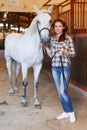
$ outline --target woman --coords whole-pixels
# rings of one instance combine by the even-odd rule
[[[63,109],[63,113],[58,116],[57,115],[57,119],[62,119],[70,117],[68,118],[70,118],[70,122],[72,123],[76,121],[75,112],[74,114],[72,103],[70,97],[68,93],[68,88],[70,77],[70,67],[71,63],[70,61],[70,57],[74,57],[75,55],[75,50],[73,44],[73,42],[71,36],[67,34],[68,28],[65,22],[62,18],[60,18],[56,19],[53,23],[53,27],[56,34],[51,38],[50,45],[50,50],[47,46],[46,49],[47,53],[52,59],[52,73],[54,80],[58,93],[61,104]],[[62,62],[61,60],[62,58]],[[63,73],[64,71],[64,75]]]

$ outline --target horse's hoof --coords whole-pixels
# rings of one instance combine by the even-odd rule
[[[39,104],[34,104],[34,108],[37,109],[41,109],[41,105]]]
[[[15,87],[14,89],[15,93],[18,93],[18,87]]]
[[[9,94],[11,97],[14,93],[14,90],[12,89],[9,90]]]
[[[18,93],[18,89],[14,89],[14,92],[17,93]]]
[[[13,93],[9,93],[9,96],[13,96]]]
[[[24,107],[25,107],[29,104],[26,102],[21,102],[21,106]]]

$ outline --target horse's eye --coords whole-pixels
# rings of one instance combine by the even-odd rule
[[[51,25],[52,24],[52,20],[50,20]]]

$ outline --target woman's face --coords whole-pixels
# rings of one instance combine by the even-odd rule
[[[56,22],[54,26],[54,31],[55,29],[56,34],[62,34],[64,27],[62,23],[60,22]]]

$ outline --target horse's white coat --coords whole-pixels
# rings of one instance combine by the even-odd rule
[[[53,7],[52,6],[47,10],[40,10],[35,6],[34,5],[35,10],[38,14],[33,20],[31,24],[27,29],[27,30],[24,35],[16,33],[8,35],[5,40],[5,55],[8,72],[9,76],[10,85],[10,93],[14,92],[13,91],[12,84],[12,79],[11,64],[13,59],[16,63],[16,81],[17,81],[17,77],[19,70],[21,64],[22,71],[23,89],[23,96],[22,103],[26,103],[26,87],[28,82],[27,79],[27,74],[28,68],[33,67],[34,71],[34,97],[38,103],[34,103],[37,104],[39,104],[38,97],[37,89],[38,85],[38,80],[40,71],[42,67],[43,53],[41,43],[46,45],[49,39],[49,31],[51,28],[51,16],[48,14],[51,13]],[[16,84],[16,90],[17,88],[17,83]]]

